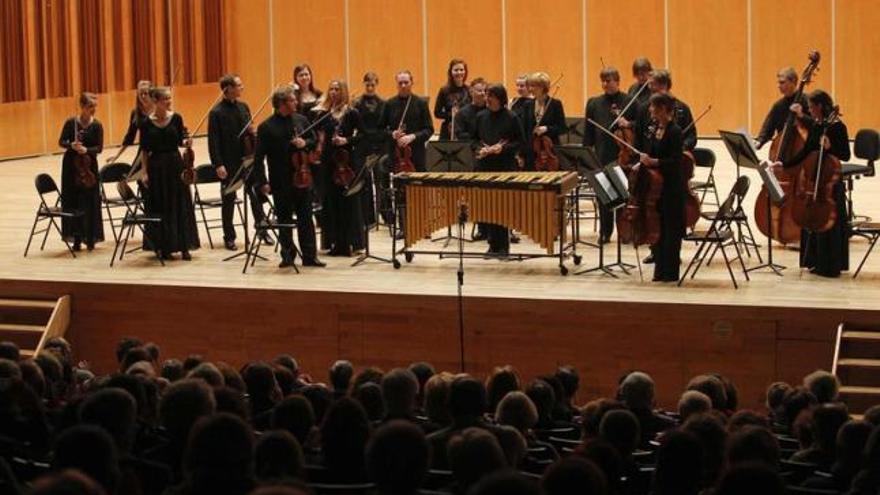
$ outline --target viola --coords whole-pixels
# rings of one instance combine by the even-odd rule
[[[630,127],[623,127],[615,125],[623,114],[615,103],[611,105],[611,113],[616,117],[612,126],[614,135],[624,142],[632,145],[635,140],[635,131]],[[633,151],[627,146],[618,142],[618,148],[617,163],[625,167],[633,161]]]
[[[397,174],[407,172],[415,172],[416,168],[412,159],[412,149],[410,145],[402,146],[395,146],[395,158],[393,166],[393,173]]]
[[[801,229],[792,216],[793,201],[786,201],[781,205],[774,205],[766,188],[763,184],[755,202],[754,215],[756,225],[761,233],[783,244],[797,244],[800,239]],[[769,153],[770,161],[782,161],[796,154],[805,146],[807,130],[801,122],[796,119],[794,114],[790,113],[781,132],[774,136]],[[785,196],[790,196],[796,191],[799,172],[798,165],[784,169],[775,169],[774,173]],[[809,62],[802,74],[798,88],[793,101],[800,101],[805,87],[812,81],[813,74],[818,68],[820,54],[814,50],[808,56]]]
[[[310,164],[319,165],[321,162],[321,158],[323,154],[323,150],[325,138],[325,135],[323,131],[318,131],[317,134],[316,145],[314,149],[307,154],[308,160]]]
[[[558,171],[560,168],[560,162],[558,157],[555,152],[553,142],[550,137],[545,135],[539,136],[533,136],[532,145],[533,151],[535,155],[535,171]]]
[[[834,108],[830,117],[823,122],[823,130],[818,150],[813,151],[801,162],[795,192],[792,203],[792,216],[796,224],[809,231],[819,233],[830,230],[834,225],[837,219],[837,206],[833,192],[835,184],[840,180],[841,172],[841,164],[836,157],[826,152],[822,143],[827,133],[827,127],[838,120],[838,109]]]
[[[289,160],[293,173],[293,184],[296,189],[307,189],[311,187],[313,183],[313,175],[311,169],[307,152],[291,148]]]
[[[343,145],[335,146],[334,153],[334,168],[332,177],[333,183],[340,187],[348,188],[354,180],[355,174],[351,165],[351,155],[348,149]],[[335,132],[337,136],[341,136],[341,124],[346,114],[343,114],[337,127]]]
[[[75,152],[73,161],[75,173],[75,183],[82,188],[90,189],[96,186],[97,182],[97,178],[93,168],[94,158],[91,154],[87,153],[82,154]],[[74,117],[74,144],[81,144],[82,136],[82,129],[78,127],[78,117]]]
[[[195,174],[194,169],[195,155],[190,142],[189,143],[190,136],[189,131],[184,127],[184,139],[188,142],[182,154],[183,168],[181,175],[181,180],[187,185],[192,185],[195,181]]]

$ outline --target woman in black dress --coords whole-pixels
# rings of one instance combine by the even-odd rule
[[[439,91],[435,102],[434,113],[435,118],[442,120],[439,138],[441,140],[450,140],[450,125],[456,112],[470,101],[469,87],[466,83],[468,72],[466,61],[459,59],[452,59],[449,63],[447,74],[447,83]]]
[[[384,133],[380,127],[380,120],[383,112],[385,101],[377,94],[378,76],[373,72],[367,72],[363,77],[364,89],[362,95],[353,102],[353,106],[357,109],[360,114],[363,125],[363,137],[360,141],[357,153],[364,161],[371,155],[380,156],[385,153],[387,146]],[[374,201],[372,176],[367,174],[364,187],[365,193],[361,194],[365,220],[369,225],[376,222]],[[377,190],[378,201],[380,206],[379,210],[385,217],[385,213],[390,208],[383,192],[384,188]],[[379,167],[375,167],[373,171],[376,177],[381,179],[377,181],[377,185],[388,185],[387,171],[384,171],[384,180],[382,180],[383,172]]]
[[[61,199],[63,209],[67,211],[82,211],[84,216],[77,218],[62,218],[62,232],[65,239],[73,242],[73,250],[79,251],[84,241],[89,251],[93,250],[95,243],[104,241],[100,194],[97,182],[97,155],[101,153],[103,148],[103,126],[94,116],[97,106],[97,95],[85,92],[80,95],[79,102],[80,114],[65,120],[58,145],[66,150],[63,156],[61,183]],[[78,173],[77,162],[84,163],[90,172],[82,174]]]
[[[668,282],[678,281],[679,277],[681,242],[685,232],[685,189],[682,169],[683,143],[682,130],[674,121],[675,98],[670,95],[658,93],[652,96],[649,101],[649,110],[653,120],[649,138],[645,140],[646,148],[640,156],[640,166],[658,168],[663,177],[663,185],[657,206],[660,219],[660,238],[652,248],[655,264],[653,281]]]
[[[811,273],[825,277],[839,277],[841,271],[849,269],[849,236],[844,185],[839,179],[833,186],[833,195],[837,208],[837,217],[832,229],[819,233],[802,229],[801,237],[800,266],[809,268]],[[807,96],[809,119],[812,121],[805,144],[801,151],[784,162],[776,162],[776,166],[791,167],[800,164],[810,153],[823,147],[826,153],[832,155],[842,162],[849,160],[851,155],[846,124],[837,119],[831,122],[825,122],[834,110],[834,103],[829,94],[822,90],[815,90]],[[804,117],[803,107],[795,102],[790,109],[800,118]]]
[[[148,231],[151,241],[162,244],[154,247],[159,255],[166,259],[172,259],[172,253],[180,252],[183,260],[191,260],[190,251],[200,246],[190,188],[182,179],[183,163],[179,147],[191,145],[191,140],[186,134],[182,117],[171,110],[172,99],[170,90],[165,87],[154,87],[150,94],[155,106],[154,111],[140,126],[140,153],[146,170],[141,181],[150,189],[145,202],[146,213],[160,216],[162,220],[162,232]]]
[[[327,186],[327,193],[323,201],[323,213],[322,236],[325,240],[331,256],[351,256],[353,250],[358,251],[364,248],[363,231],[363,217],[360,193],[347,197],[343,194],[349,184],[342,183],[342,160],[346,159],[353,174],[363,166],[360,157],[355,151],[364,131],[360,113],[349,102],[349,92],[347,84],[340,80],[332,80],[329,85],[326,97],[317,108],[330,113],[321,123],[322,130],[327,139],[327,143],[323,151],[321,172],[324,176],[323,181]]]
[[[143,121],[148,118],[153,111],[154,107],[150,92],[153,86],[152,82],[147,80],[142,80],[137,83],[137,90],[135,104],[134,108],[131,110],[129,118],[129,125],[121,143],[122,147],[116,155],[108,159],[106,163],[112,163],[124,152],[126,148],[134,144],[137,135]],[[136,157],[132,164],[138,161],[139,157]]]

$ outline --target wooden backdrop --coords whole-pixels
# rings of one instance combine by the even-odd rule
[[[717,129],[747,127],[755,133],[770,103],[777,97],[775,73],[783,65],[803,69],[809,49],[818,49],[823,56],[815,86],[830,90],[840,104],[850,129],[880,126],[880,93],[873,77],[880,69],[875,47],[880,46],[880,12],[874,0],[550,0],[539,5],[530,0],[326,0],[317,2],[273,0],[0,0],[0,136],[0,159],[55,151],[61,120],[75,111],[74,96],[84,89],[100,93],[99,116],[107,130],[107,145],[118,143],[126,127],[136,81],[144,77],[166,85],[175,71],[175,106],[193,126],[217,94],[216,78],[226,70],[241,73],[246,85],[245,99],[255,106],[278,82],[290,80],[292,66],[303,61],[311,63],[320,87],[331,78],[345,78],[358,93],[363,72],[371,69],[380,75],[380,92],[387,96],[394,90],[393,74],[404,67],[414,72],[417,92],[434,97],[445,81],[448,60],[456,56],[468,60],[471,77],[481,76],[511,86],[517,74],[537,70],[548,71],[553,79],[564,73],[559,93],[570,116],[581,116],[586,98],[601,91],[597,75],[602,62],[620,68],[625,86],[631,82],[630,66],[634,56],[647,55],[657,67],[669,67],[673,76],[673,91],[699,113],[711,103],[714,109],[698,126],[701,137],[717,136]]]

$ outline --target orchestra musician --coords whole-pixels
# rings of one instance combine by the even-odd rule
[[[487,83],[484,78],[479,77],[472,80],[470,87],[470,102],[463,107],[456,115],[454,129],[455,127],[456,140],[471,142],[476,131],[476,122],[478,114],[486,108],[486,91]],[[473,236],[474,241],[486,240],[485,227],[483,223],[478,223]]]
[[[792,105],[797,103],[802,109],[808,105],[806,99],[802,95],[799,101],[795,101],[795,94],[798,89],[799,78],[797,73],[793,67],[787,67],[780,70],[777,74],[777,85],[782,97],[773,104],[766,117],[755,141],[756,148],[759,149],[772,139],[776,134],[782,132],[791,109]],[[809,117],[805,116],[803,122],[809,126]]]
[[[533,99],[528,102],[524,114],[523,128],[525,134],[529,139],[526,148],[527,163],[529,168],[533,170],[535,157],[531,144],[531,139],[546,135],[551,139],[554,145],[559,145],[561,135],[567,132],[564,109],[561,101],[549,94],[551,81],[549,75],[544,72],[534,72],[527,77],[527,85],[529,93],[533,95]]]
[[[349,173],[349,180],[362,167],[361,156],[354,152],[363,134],[363,126],[360,114],[351,104],[347,82],[340,80],[331,80],[326,95],[317,106],[321,112],[329,112],[329,116],[324,119],[320,125],[327,140],[322,157],[320,171],[328,188],[323,203],[322,237],[326,236],[330,256],[351,256],[353,251],[357,252],[364,248],[364,224],[360,194],[345,197],[344,193],[349,184],[339,184],[344,175]]]
[[[846,206],[845,188],[842,181],[838,179],[834,184],[832,193],[837,209],[836,219],[831,229],[824,232],[809,232],[803,228],[801,235],[800,266],[809,268],[811,273],[825,277],[838,278],[841,271],[848,270],[849,260],[849,237]],[[808,119],[810,124],[806,143],[800,151],[782,162],[776,162],[774,166],[787,168],[801,164],[810,153],[822,147],[826,153],[832,155],[842,162],[849,160],[851,155],[846,124],[838,119],[825,123],[834,108],[834,103],[830,95],[822,90],[814,90],[806,96],[809,116],[800,104],[795,102],[791,106],[791,110],[801,120]]]
[[[377,93],[379,79],[375,72],[366,72],[363,77],[363,93],[353,102],[353,106],[357,109],[361,117],[363,134],[357,154],[364,160],[371,155],[380,156],[385,153],[385,135],[379,126],[385,102]],[[362,195],[364,216],[365,223],[372,224],[376,223],[374,204],[375,199],[379,201],[379,211],[388,224],[387,212],[391,209],[386,192],[380,187],[377,191],[378,198],[374,198],[372,193],[373,187],[373,177],[368,174],[365,178],[366,182],[363,188],[368,192]],[[377,180],[377,185],[388,184],[388,171],[387,166],[383,167],[376,166],[373,170],[375,177],[384,176],[384,180]]]
[[[588,100],[585,109],[585,121],[593,120],[608,130],[626,106],[630,98],[620,90],[620,73],[614,66],[603,67],[599,75],[603,93]],[[614,162],[618,159],[619,146],[615,140],[594,126],[588,124],[585,128],[583,139],[583,146],[594,148],[603,166]],[[600,221],[600,242],[605,243],[609,242],[614,229],[614,219],[611,210],[600,203],[599,207]],[[635,112],[634,105],[627,110],[628,115]]]
[[[104,131],[101,122],[95,118],[98,100],[96,93],[82,92],[79,97],[79,114],[65,120],[59,140],[59,146],[65,150],[62,161],[61,184],[61,202],[63,211],[81,211],[84,215],[74,218],[62,216],[62,234],[65,239],[73,242],[74,251],[80,251],[83,241],[89,251],[93,251],[95,243],[104,240],[100,193],[97,181],[97,155],[102,152]],[[90,174],[90,180],[82,180],[82,174]]]
[[[526,109],[533,96],[529,92],[527,81],[528,74],[521,74],[516,77],[515,83],[516,89],[516,96],[513,97],[508,105],[509,109],[513,111],[520,121],[521,125],[524,125],[526,121]],[[518,169],[525,169],[528,154],[527,143],[524,143],[523,149],[518,151],[516,158]],[[523,128],[523,136],[527,135]]]
[[[314,116],[312,110],[317,104],[322,95],[321,91],[315,88],[314,81],[313,72],[309,64],[304,63],[294,67],[293,74],[293,79],[296,97],[298,102],[298,112],[311,121]]]
[[[410,146],[412,150],[412,160],[417,171],[424,171],[426,158],[425,143],[432,137],[434,130],[432,119],[425,100],[413,93],[412,88],[414,81],[412,74],[409,70],[404,70],[396,74],[397,95],[387,100],[383,112],[380,125],[391,145],[390,156],[394,156],[394,146],[406,147]]]
[[[643,91],[639,93],[640,88],[645,84],[653,70],[650,60],[645,57],[637,57],[632,64],[632,74],[635,80],[631,86],[627,89],[627,96],[631,99],[638,94],[636,102],[640,105],[646,105],[651,94]]]
[[[467,82],[468,70],[466,62],[461,59],[454,58],[449,63],[447,74],[447,82],[438,92],[434,108],[434,118],[442,120],[439,137],[440,140],[448,140],[456,138],[450,135],[450,124],[453,120],[454,116],[470,99],[469,88]]]
[[[210,160],[224,189],[239,171],[244,155],[241,132],[254,133],[253,127],[245,128],[251,118],[251,111],[247,104],[240,100],[245,85],[237,74],[226,74],[218,81],[224,97],[209,111],[208,126],[208,147]],[[237,193],[233,192],[222,196],[221,218],[224,235],[224,244],[227,250],[236,250],[236,234],[233,217],[236,203]],[[262,205],[267,199],[253,187],[253,177],[252,173],[244,190],[248,194],[255,224],[264,220],[264,214]],[[270,236],[264,230],[262,240],[266,244],[273,244]]]
[[[521,125],[513,112],[507,109],[507,93],[503,85],[493,84],[487,88],[486,109],[478,113],[472,144],[477,160],[477,171],[514,171],[515,155],[522,145],[524,139]],[[488,254],[492,256],[504,256],[509,254],[510,233],[507,227],[494,224],[485,224],[484,228],[489,244]]]
[[[144,201],[146,213],[162,217],[160,236],[153,226],[150,241],[160,244],[152,246],[163,259],[173,259],[172,253],[180,252],[183,260],[191,260],[190,252],[200,245],[190,188],[182,179],[184,164],[179,150],[181,146],[190,147],[193,141],[187,136],[182,116],[172,110],[172,94],[168,87],[153,87],[150,93],[154,106],[154,112],[140,124],[140,154],[145,167],[141,181],[150,190]]]
[[[639,166],[656,167],[663,176],[662,191],[657,205],[660,221],[660,238],[652,248],[655,265],[653,281],[668,282],[678,281],[682,238],[685,233],[685,202],[686,192],[682,175],[681,161],[684,150],[684,141],[681,129],[674,117],[676,99],[670,94],[663,92],[657,92],[650,97],[648,106],[652,119],[649,134],[643,142],[642,152],[639,156]]]
[[[153,86],[152,82],[148,80],[140,80],[137,84],[135,105],[130,113],[129,120],[129,125],[121,143],[122,147],[116,155],[108,158],[107,163],[113,163],[116,157],[120,156],[129,146],[133,145],[142,121],[148,118],[153,110],[153,103],[150,97],[150,91]],[[139,158],[135,158],[135,163]]]
[[[291,147],[304,152],[315,147],[315,134],[313,130],[301,135],[309,124],[306,118],[297,112],[297,102],[294,87],[286,85],[274,90],[272,97],[272,104],[275,112],[258,127],[254,164],[257,174],[257,182],[262,185],[263,194],[273,193],[276,213],[279,224],[292,224],[294,211],[296,212],[298,241],[303,258],[303,265],[321,267],[326,265],[317,258],[317,246],[313,218],[311,188],[295,188],[291,159]],[[282,228],[279,232],[279,241],[281,248],[281,268],[292,266],[295,259],[291,228]],[[264,161],[268,164],[268,182],[266,178]]]

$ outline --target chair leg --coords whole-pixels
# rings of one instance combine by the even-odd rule
[[[111,269],[114,265],[114,264],[118,251],[121,245],[121,238],[125,229],[124,222],[120,229],[119,235],[120,237],[116,238],[115,243],[114,250],[110,262]]]
[[[70,243],[64,238],[62,229],[54,219],[53,217],[48,217],[52,225],[58,233],[60,238],[67,248],[73,258],[77,258],[74,250]],[[48,236],[49,230],[47,226],[46,236],[44,238],[43,245],[45,245],[46,240]]]
[[[39,219],[39,214],[36,214],[35,217],[34,222],[32,226],[24,254],[24,257],[26,257],[29,251],[35,232]]]
[[[745,265],[744,261],[742,257],[742,253],[734,239],[732,243],[737,254],[737,258],[739,261],[746,281],[750,281],[750,277]]]
[[[730,264],[730,260],[727,255],[725,247],[723,241],[720,245],[720,249],[730,276],[735,288],[738,289],[738,284],[735,277]]]
[[[749,244],[751,245],[755,252],[758,258],[759,263],[763,263],[762,254],[761,256],[761,251],[755,240],[753,232],[747,220],[743,222],[745,226],[747,232]]]
[[[48,223],[43,231],[44,234],[42,242],[41,241],[40,251],[44,251],[45,247],[48,237],[50,229],[54,224],[54,223],[51,217],[47,217],[47,221]],[[63,240],[63,235],[62,238]]]
[[[694,264],[697,259],[700,255],[707,241],[703,241],[698,247],[697,251],[692,258],[685,270],[681,275],[677,286],[681,286],[684,280],[687,276]]]
[[[872,239],[870,244],[856,271],[853,276],[854,280],[858,276],[877,242],[878,238],[880,238],[880,233],[872,233]]]
[[[209,240],[210,249],[214,249],[214,246],[211,235],[211,228],[208,223],[207,217],[206,217],[203,205],[199,204],[199,208],[203,221],[203,225],[205,226],[206,234]]]

